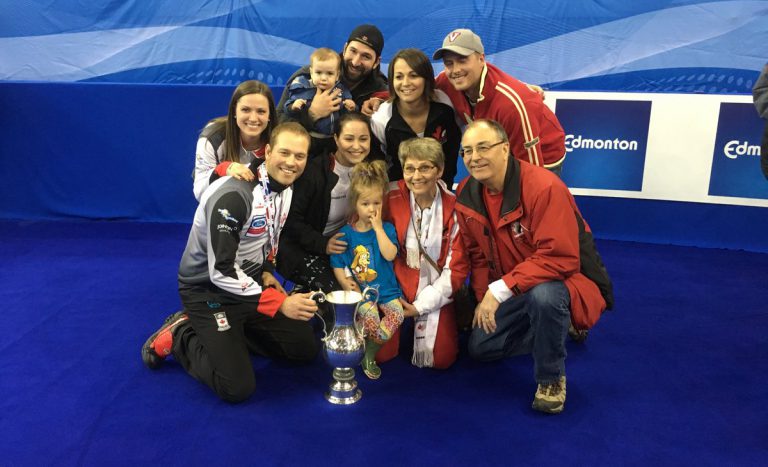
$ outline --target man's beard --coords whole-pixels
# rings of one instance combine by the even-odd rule
[[[344,79],[347,85],[355,85],[359,83],[365,79],[373,70],[368,71],[356,69],[353,67],[345,65]],[[351,75],[352,75],[348,70],[353,69],[356,76],[354,79]]]

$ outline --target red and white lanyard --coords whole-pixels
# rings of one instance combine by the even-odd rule
[[[265,163],[257,168],[266,209],[266,220],[270,245],[270,251],[267,260],[274,262],[276,258],[279,245],[279,237],[283,226],[281,216],[283,205],[283,195],[284,191],[280,193],[275,193],[275,197],[270,197],[271,191],[269,187],[269,179]],[[277,201],[279,197],[280,202],[278,207]]]

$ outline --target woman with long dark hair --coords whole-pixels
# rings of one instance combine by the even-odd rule
[[[372,130],[379,146],[376,150],[382,152],[389,167],[388,174],[391,181],[401,180],[403,175],[398,153],[400,142],[416,137],[432,137],[440,143],[445,157],[445,169],[442,176],[448,187],[452,187],[455,174],[461,135],[450,100],[443,92],[435,89],[434,71],[428,57],[420,50],[413,48],[399,50],[390,62],[388,72],[390,99],[380,105],[371,120]]]
[[[265,148],[275,124],[276,115],[274,101],[270,88],[260,81],[250,80],[241,83],[235,90],[230,100],[227,115],[211,120],[202,131],[197,142],[193,190],[195,198],[199,201],[203,193],[213,180],[226,175],[249,181],[253,179],[253,172],[247,167],[252,163],[260,164],[263,160]]]
[[[356,111],[341,116],[339,125],[334,134],[336,149],[317,156],[310,161],[304,174],[296,183],[290,211],[280,243],[277,264],[280,274],[295,283],[298,290],[321,290],[328,292],[341,289],[330,268],[329,255],[346,252],[347,244],[339,231],[346,223],[348,218],[348,196],[352,168],[368,157],[371,146],[371,132],[368,118]]]

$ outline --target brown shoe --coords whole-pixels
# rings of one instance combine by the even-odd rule
[[[561,376],[558,381],[545,385],[539,384],[537,388],[532,406],[533,409],[546,413],[555,414],[562,412],[564,408],[564,404],[566,396],[566,376]]]

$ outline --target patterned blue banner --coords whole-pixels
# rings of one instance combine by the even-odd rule
[[[768,54],[768,0],[738,1],[650,0],[642,2],[600,2],[581,0],[541,2],[531,0],[470,2],[455,0],[414,2],[409,0],[335,2],[333,6],[308,0],[281,0],[212,2],[205,0],[170,1],[140,0],[82,2],[78,0],[0,0],[0,80],[79,81],[188,84],[235,84],[248,77],[281,87],[296,68],[306,63],[312,50],[323,45],[340,50],[351,28],[366,21],[378,25],[386,38],[383,63],[400,48],[417,47],[431,55],[450,29],[469,26],[484,38],[487,59],[520,79],[559,90],[581,90],[710,93],[748,93]]]

